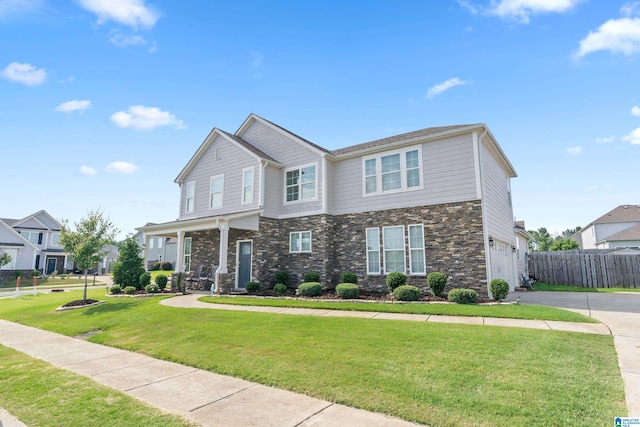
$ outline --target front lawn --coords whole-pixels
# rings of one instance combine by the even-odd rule
[[[527,305],[506,304],[494,305],[471,305],[428,303],[395,303],[369,302],[333,301],[317,301],[301,299],[285,299],[242,297],[228,297],[222,296],[210,297],[204,296],[198,300],[205,302],[236,305],[255,306],[288,307],[333,310],[366,311],[371,312],[400,313],[438,315],[531,319],[593,323],[600,323],[596,320],[574,312],[550,307]]]
[[[542,282],[535,282],[534,286],[536,291],[550,291],[573,292],[589,292],[604,293],[627,292],[640,292],[640,288],[624,288],[620,287],[608,288],[588,288],[570,285],[549,284]]]
[[[0,300],[0,317],[72,336],[101,329],[90,341],[147,354],[151,356],[249,380],[368,410],[384,413],[432,426],[609,426],[613,417],[626,415],[623,387],[612,336],[498,327],[364,319],[285,315],[205,309],[182,309],[160,306],[157,299],[109,299],[107,303],[86,309],[56,312],[55,308],[75,298],[67,293]],[[89,297],[101,300],[103,295],[91,289]]]

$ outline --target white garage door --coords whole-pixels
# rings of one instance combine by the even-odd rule
[[[509,284],[510,292],[514,291],[515,287],[513,276],[513,256],[510,245],[496,241],[491,251],[491,263],[492,279],[500,278],[506,280]]]

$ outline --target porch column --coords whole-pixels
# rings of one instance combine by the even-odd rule
[[[176,256],[175,267],[174,265],[175,272],[183,272],[184,244],[184,232],[178,230],[177,235],[177,243],[176,252],[177,250]]]
[[[144,248],[144,270],[148,272],[148,254],[150,237],[145,233],[144,234],[144,243],[145,241]]]
[[[227,259],[228,255],[228,242],[229,224],[227,220],[219,220],[219,226],[220,234],[219,267],[218,272],[224,274],[228,273]]]

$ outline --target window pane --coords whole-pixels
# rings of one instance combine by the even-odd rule
[[[419,168],[418,150],[413,150],[415,151],[410,151],[406,153],[406,168],[408,169],[415,168]]]
[[[370,177],[366,177],[366,193],[374,193],[378,190],[377,189],[376,177],[374,176]]]
[[[419,187],[420,185],[419,171],[418,169],[414,169],[412,170],[408,170],[407,173],[407,187],[410,188],[415,187]]]
[[[386,272],[400,272],[405,273],[404,260],[404,252],[401,250],[397,251],[385,251]]]
[[[416,274],[424,273],[425,269],[423,251],[421,250],[412,250],[410,255],[411,257],[411,273]]]
[[[376,159],[370,159],[365,161],[365,175],[368,176],[376,175]]]
[[[244,188],[243,197],[243,201],[246,203],[251,202],[253,199],[253,187],[249,186]]]
[[[211,182],[211,192],[213,193],[218,192],[222,192],[223,188],[223,179],[221,178],[213,178]]]
[[[379,244],[378,229],[369,229],[366,231],[367,241],[367,250],[379,250]]]
[[[409,248],[424,248],[423,229],[421,226],[409,226]]]
[[[400,171],[400,154],[395,154],[388,156],[383,156],[381,159],[382,173],[394,171]]]
[[[186,254],[190,254],[191,252],[191,238],[187,238],[189,239],[185,239],[185,246],[184,253]]]
[[[300,233],[291,233],[290,236],[290,252],[299,252],[300,250]]]
[[[386,227],[383,229],[384,239],[384,249],[402,249],[404,246],[404,234],[402,225],[395,227]]]
[[[302,198],[303,200],[307,199],[311,199],[315,198],[315,183],[311,183],[309,184],[303,184],[302,187]]]
[[[302,235],[301,240],[302,238],[301,245],[301,251],[306,252],[310,252],[311,250],[311,233],[309,232],[304,232],[300,234]]]
[[[315,166],[311,166],[309,167],[303,168],[301,171],[302,175],[302,179],[301,180],[303,183],[308,182],[314,182],[315,180]]]
[[[380,271],[380,265],[379,252],[369,252],[368,255],[368,266],[367,268],[369,273],[379,273]]]
[[[298,184],[299,170],[294,170],[286,173],[286,184],[287,186],[296,185]]]
[[[222,193],[213,193],[215,194],[211,194],[211,206],[212,208],[221,207],[222,205]]]
[[[397,190],[401,188],[401,172],[392,172],[394,173],[382,174],[382,187],[383,191]]]
[[[52,245],[57,246],[59,245],[60,234],[54,234],[52,240]]]
[[[299,199],[299,191],[297,186],[292,186],[294,187],[287,187],[287,196],[286,200],[289,201],[294,201]]]

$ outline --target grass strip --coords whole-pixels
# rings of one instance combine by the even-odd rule
[[[374,312],[418,314],[482,317],[507,318],[537,320],[546,320],[591,323],[601,323],[596,320],[575,312],[550,307],[514,304],[488,305],[472,305],[429,303],[385,303],[379,302],[317,301],[298,299],[286,299],[243,297],[204,297],[198,299],[203,302],[250,306],[260,306],[283,307]]]
[[[588,288],[570,285],[549,284],[542,282],[535,282],[534,286],[536,291],[549,291],[572,292],[580,292],[603,293],[630,292],[640,292],[640,288],[624,288],[620,287],[608,288]]]
[[[123,393],[96,383],[90,379],[62,369],[56,368],[47,363],[0,345],[0,405],[29,426],[94,426],[99,427],[107,425],[132,426],[191,426],[196,425],[178,416],[165,414]]]

